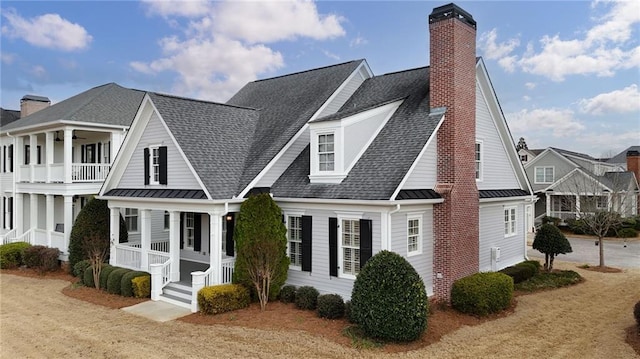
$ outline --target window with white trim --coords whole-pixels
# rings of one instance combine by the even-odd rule
[[[334,171],[335,167],[334,139],[334,134],[322,134],[318,136],[318,166],[319,171]]]
[[[505,237],[516,235],[517,231],[516,211],[516,207],[504,207],[504,231]]]
[[[542,167],[535,167],[535,183],[538,184],[549,184],[554,182],[554,167],[552,166],[546,166]]]
[[[138,232],[138,209],[136,208],[125,208],[124,218],[128,232]]]
[[[422,253],[422,233],[421,229],[422,223],[422,215],[408,215],[407,220],[407,252],[409,256],[418,254]]]
[[[160,176],[160,159],[159,146],[149,147],[149,163],[150,175],[149,184],[154,185],[159,184]]]
[[[184,230],[185,246],[186,248],[193,249],[194,245],[195,233],[195,214],[192,212],[187,212],[185,215],[185,226]]]
[[[341,224],[341,237],[340,239],[342,259],[342,274],[350,276],[356,276],[360,271],[360,223],[359,219],[342,219]]]
[[[475,176],[476,180],[482,180],[482,142],[476,142],[475,145]]]
[[[300,268],[302,267],[302,216],[288,216],[287,220],[288,248],[288,253],[290,260],[290,266]]]
[[[170,229],[170,215],[168,211],[164,211],[164,230],[167,231]]]

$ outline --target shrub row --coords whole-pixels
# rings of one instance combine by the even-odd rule
[[[23,254],[27,248],[31,247],[30,243],[22,242],[16,242],[0,245],[0,268],[7,269],[16,268],[24,264],[23,259]]]
[[[513,279],[509,276],[503,273],[496,272],[494,273],[487,272],[483,273],[477,273],[460,279],[454,282],[451,293],[451,301],[452,307],[464,313],[473,314],[483,316],[508,308],[512,299],[514,287]]]
[[[513,278],[514,285],[525,281],[533,277],[540,272],[540,263],[537,261],[524,261],[513,266],[507,267],[498,272],[505,274]]]
[[[220,285],[208,286],[201,289],[197,294],[197,298],[200,311],[205,314],[217,314],[235,310],[247,307],[250,302],[250,294],[248,289],[242,285],[238,284],[224,284]]]
[[[54,271],[60,268],[60,263],[58,258],[61,252],[56,248],[39,245],[29,247],[24,250],[23,257],[24,264],[29,268],[33,268],[42,273],[48,271]]]
[[[344,317],[347,310],[347,306],[349,302],[345,303],[342,297],[337,294],[326,294],[320,295],[318,291],[314,287],[308,286],[304,286],[297,288],[292,285],[286,285],[281,288],[279,295],[280,301],[284,303],[295,303],[299,309],[308,310],[316,310],[319,317],[329,319],[338,319]]]
[[[130,297],[146,297],[150,296],[150,274],[142,271],[136,271],[124,268],[117,267],[104,263],[101,269],[98,286],[100,289],[105,290],[109,293]],[[84,266],[84,272],[82,278],[82,284],[91,287],[95,287],[93,273],[93,269],[90,264],[80,260],[74,267],[74,273],[79,272]],[[147,278],[145,279],[137,279],[139,278]]]
[[[605,236],[607,237],[630,238],[636,237],[640,228],[640,216],[635,216],[637,217],[622,218],[614,225],[608,231]],[[576,234],[595,235],[593,233],[583,219],[571,219],[566,221],[569,230]]]

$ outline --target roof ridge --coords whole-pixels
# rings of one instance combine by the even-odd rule
[[[177,99],[182,100],[194,102],[198,102],[208,104],[219,105],[236,108],[249,110],[258,111],[258,109],[250,107],[241,106],[218,102],[192,98],[181,96],[166,94],[155,92],[148,92],[149,94],[153,94],[158,96]]]
[[[365,61],[365,59],[359,59],[355,60],[347,61],[346,62],[330,65],[314,68],[300,71],[292,73],[285,74],[269,78],[261,79],[256,80],[248,83],[264,82],[263,81],[271,80],[295,75],[296,75],[313,71],[320,70],[343,65],[351,63]]]
[[[385,76],[390,75],[400,74],[401,73],[426,69],[430,68],[430,66],[422,66],[420,67],[412,68],[396,71],[383,74],[374,76],[371,78],[376,78]]]

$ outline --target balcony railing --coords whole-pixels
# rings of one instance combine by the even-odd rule
[[[72,182],[97,182],[104,181],[106,178],[110,168],[110,164],[77,164],[73,163],[72,166]]]
[[[65,177],[64,168],[64,164],[60,163],[49,164],[49,174],[47,179],[47,165],[20,165],[18,171],[18,182],[32,182],[32,169],[33,171],[33,182],[64,182]],[[73,163],[71,167],[71,181],[75,183],[88,182],[101,182],[105,180],[110,169],[111,164],[93,163]]]

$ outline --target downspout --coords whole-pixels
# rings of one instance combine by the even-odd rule
[[[396,208],[393,210],[388,212],[387,215],[387,224],[388,222],[387,229],[387,249],[391,251],[392,245],[392,237],[391,233],[392,227],[391,223],[392,215],[400,211],[401,207],[401,205],[400,204],[396,204]]]
[[[531,203],[524,206],[531,205],[531,216],[533,220],[534,223],[532,223],[535,229],[535,203],[537,202],[537,198],[535,195],[531,195],[531,197],[527,200],[525,200],[525,203]],[[528,240],[528,228],[525,228],[524,255],[525,260],[530,260],[530,259],[527,254],[528,246],[527,242]],[[525,219],[524,223],[526,223],[528,219]],[[526,208],[525,210],[525,216],[526,214]]]

